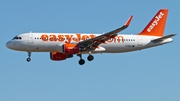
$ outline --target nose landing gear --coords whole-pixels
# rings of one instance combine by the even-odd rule
[[[28,63],[29,62],[31,61],[31,58],[28,58],[26,59]]]
[[[31,58],[31,52],[28,52],[28,58],[26,59],[28,63],[29,61],[30,63],[31,59],[30,56]]]

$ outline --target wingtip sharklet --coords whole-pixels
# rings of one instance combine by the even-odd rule
[[[129,26],[133,17],[132,14],[124,25],[125,26]]]

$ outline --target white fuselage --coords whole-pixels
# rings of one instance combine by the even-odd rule
[[[82,54],[89,54],[87,58],[88,61],[92,61],[94,58],[92,54],[99,53],[118,53],[134,51],[152,47],[168,43],[174,41],[170,38],[174,36],[177,34],[172,34],[165,36],[164,35],[164,30],[168,13],[168,9],[160,9],[158,12],[148,24],[141,32],[136,35],[117,34],[125,29],[129,26],[133,16],[130,16],[129,18],[123,26],[109,32],[102,34],[91,34],[69,33],[26,33],[15,36],[12,40],[7,42],[6,45],[9,49],[20,51],[24,51],[28,52],[28,55],[27,62],[31,62],[31,53],[34,52],[50,52],[50,59],[54,61],[58,61],[65,60],[68,58],[72,58],[75,54],[79,57],[80,57],[79,64],[82,65],[86,62],[85,61],[82,57]]]
[[[6,46],[11,49],[20,51],[33,52],[60,52],[62,51],[58,48],[63,44],[68,43],[77,43],[84,40],[95,37],[95,36],[99,36],[101,34],[84,34],[66,33],[25,33],[23,34],[17,35],[16,38],[12,39],[12,40],[7,42]],[[167,43],[172,42],[172,40],[171,38],[167,38],[167,39],[160,42],[156,43],[150,41],[158,38],[160,37],[154,36],[135,35],[131,35],[119,34],[118,36],[109,40],[104,43],[100,44],[100,46],[95,49],[92,53],[116,53],[127,52],[132,51],[139,50],[160,45]],[[46,36],[44,39],[41,35]],[[87,52],[81,52],[84,54]]]

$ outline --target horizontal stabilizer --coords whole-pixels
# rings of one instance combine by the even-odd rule
[[[171,35],[164,36],[160,38],[152,40],[151,42],[158,43],[156,42],[160,42],[164,40],[172,37],[176,35],[177,34],[169,34]]]

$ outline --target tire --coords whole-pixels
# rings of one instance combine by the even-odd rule
[[[85,60],[81,59],[79,61],[79,65],[83,65],[85,62]]]
[[[26,59],[28,63],[29,62],[31,61],[31,58],[28,58]]]
[[[94,58],[94,56],[90,55],[87,57],[88,61],[92,61]]]

